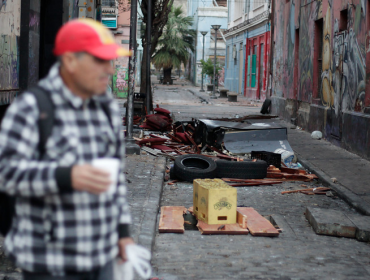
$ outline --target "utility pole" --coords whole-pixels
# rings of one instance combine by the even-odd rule
[[[213,70],[214,76],[213,92],[212,95],[209,97],[212,99],[217,99],[216,94],[215,96],[216,79],[216,71],[217,53],[217,30],[222,26],[220,25],[212,25],[212,27],[215,31],[215,41],[214,58],[214,72]]]
[[[125,139],[125,144],[126,154],[136,154],[140,155],[140,148],[135,142],[133,138],[133,120],[134,102],[135,80],[136,57],[137,41],[136,43],[137,11],[137,0],[132,0],[131,3],[130,28],[130,33],[129,48],[131,52],[131,56],[129,58],[129,89],[128,93],[127,106],[126,110],[128,110],[126,121],[127,135]]]
[[[148,0],[147,13],[146,33],[147,53],[147,61],[146,82],[146,93],[147,109],[147,113],[150,114],[152,105],[151,102],[152,102],[151,97],[151,73],[150,69],[151,55],[151,35],[152,15],[152,0]]]
[[[203,48],[202,59],[204,62],[204,57],[205,41],[205,36],[207,33],[207,31],[201,31],[200,33],[202,34],[203,38]],[[200,92],[205,92],[205,91],[203,87],[203,82],[204,78],[203,69],[202,70],[202,75],[201,88]]]

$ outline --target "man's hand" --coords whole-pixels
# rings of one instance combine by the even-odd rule
[[[119,244],[119,255],[123,262],[125,262],[127,261],[126,248],[127,245],[134,244],[134,242],[132,238],[130,237],[125,237],[127,238],[123,238],[119,239],[118,246]]]
[[[110,174],[107,172],[101,170],[88,164],[81,165],[76,165],[72,167],[71,174],[71,180],[72,186],[75,190],[82,191],[86,191],[90,193],[98,195],[106,191],[111,183],[110,178]]]

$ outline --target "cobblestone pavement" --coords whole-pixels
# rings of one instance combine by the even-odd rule
[[[281,195],[281,191],[300,188],[301,182],[292,182],[281,185],[254,187],[238,187],[238,206],[246,206],[253,207],[261,214],[265,216],[272,215],[276,223],[282,228],[283,232],[277,238],[230,235],[201,235],[199,231],[186,230],[184,234],[161,234],[157,231],[152,263],[159,279],[171,280],[176,279],[370,279],[370,244],[362,243],[352,239],[316,235],[304,216],[305,207],[310,206],[334,209],[352,213],[357,213],[340,199],[323,196],[313,196],[301,194],[295,194]],[[160,206],[175,205],[188,207],[192,206],[192,185],[188,183],[178,183],[174,186],[165,185]],[[310,187],[318,183],[304,183]]]

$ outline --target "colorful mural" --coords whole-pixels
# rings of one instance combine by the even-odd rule
[[[275,37],[274,60],[272,92],[277,97],[273,101],[276,107],[276,113],[285,118],[297,118],[298,125],[307,130],[321,130],[326,138],[353,151],[362,151],[370,146],[370,134],[363,133],[352,136],[351,127],[356,126],[360,122],[366,124],[365,130],[370,123],[368,116],[370,110],[370,0],[365,0],[300,0],[290,0],[290,11],[286,0],[277,0],[275,12]],[[282,97],[289,99],[291,90],[290,79],[294,72],[297,76],[298,86],[296,108],[291,107],[292,102],[280,98]],[[291,71],[291,59],[296,60],[292,55],[294,52],[292,46],[298,42],[298,68],[296,72]],[[299,39],[293,41],[293,23],[295,19],[295,28],[299,28],[295,34],[299,34]],[[295,8],[296,15],[292,16],[293,5],[299,5],[299,9]]]
[[[332,1],[329,1],[329,6],[326,12],[324,26],[322,89],[321,94],[322,105],[330,108],[334,108],[337,116],[341,110],[356,111],[360,112],[364,110],[365,104],[366,72],[366,58],[365,47],[366,33],[365,28],[366,20],[363,11],[365,7],[362,0],[357,6],[349,5],[348,10],[348,23],[347,30],[339,32],[339,19],[332,20]],[[334,31],[334,39],[332,36],[332,31]],[[332,48],[334,54],[332,58]]]
[[[128,69],[128,57],[120,57],[122,58],[118,58],[115,62],[115,72],[113,78],[113,93],[118,97],[123,98],[127,97],[128,93],[128,82],[129,78]]]
[[[275,22],[275,30],[276,34],[275,41],[274,68],[276,69],[273,82],[273,88],[277,96],[284,97],[293,98],[293,87],[289,86],[293,84],[294,56],[295,28],[295,4],[296,0],[293,0],[288,4],[282,1],[277,6],[276,16],[278,17]],[[284,41],[284,44],[279,43]]]

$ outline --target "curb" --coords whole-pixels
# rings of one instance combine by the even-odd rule
[[[345,201],[351,206],[357,210],[362,214],[370,216],[370,208],[367,204],[363,202],[361,198],[357,195],[338,182],[339,183],[333,183],[331,179],[327,174],[305,159],[298,156],[298,161],[307,169],[311,172],[318,176],[319,180],[323,181],[323,184],[329,187],[335,191],[338,195],[341,198]]]
[[[208,104],[212,104],[211,102],[198,94],[193,90],[191,89],[187,89],[187,90],[197,97],[203,102],[207,103]]]
[[[140,231],[138,235],[138,244],[142,245],[145,247],[150,248],[151,252],[153,252],[155,240],[157,220],[157,215],[159,211],[160,204],[163,191],[163,185],[165,173],[166,163],[166,158],[160,158],[162,162],[158,162],[158,164],[150,176],[152,178],[150,182],[151,187],[148,199],[144,204],[143,207],[145,207],[144,214],[142,220]]]

